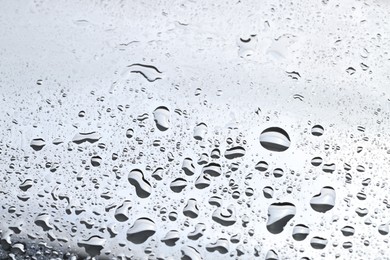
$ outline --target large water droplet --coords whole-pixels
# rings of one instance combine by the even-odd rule
[[[202,140],[204,139],[207,132],[207,125],[204,123],[199,123],[194,129],[194,135],[193,135],[196,140]]]
[[[181,178],[176,178],[178,179],[173,180],[170,185],[171,190],[177,193],[181,192],[187,185],[187,181],[185,179]]]
[[[228,240],[224,238],[219,238],[215,243],[211,243],[207,245],[206,246],[207,251],[212,252],[217,251],[222,254],[226,254],[229,250],[229,242]]]
[[[222,174],[221,165],[217,163],[211,163],[203,167],[203,173],[207,174],[211,176],[216,177],[220,176]]]
[[[271,151],[280,152],[286,151],[290,146],[291,142],[289,136],[286,131],[281,128],[277,127],[272,127],[264,130],[260,135],[260,144],[266,149]]]
[[[89,239],[78,242],[78,246],[83,247],[84,247],[86,252],[91,256],[93,257],[94,256],[99,255],[105,244],[106,240],[99,236],[91,236]]]
[[[183,214],[188,217],[193,218],[197,218],[199,214],[199,210],[198,208],[197,201],[195,199],[191,198],[192,199],[189,199],[184,209],[183,210]]]
[[[135,187],[137,195],[138,196],[141,198],[145,198],[149,197],[152,191],[152,188],[149,182],[145,179],[144,180],[144,176],[141,170],[137,169],[134,169],[129,173],[128,178],[129,182]]]
[[[145,242],[150,236],[154,235],[157,229],[156,226],[155,222],[148,218],[142,217],[144,218],[139,218],[134,222],[133,226],[128,229],[127,234],[127,239],[133,243],[136,244],[140,244]]]
[[[93,143],[98,141],[101,137],[101,135],[95,132],[92,132],[88,133],[80,133],[76,134],[72,140],[74,143],[79,144],[86,142]]]
[[[129,200],[125,200],[116,210],[114,215],[117,220],[121,222],[127,221],[129,218],[129,211],[132,207],[132,205],[130,201]]]
[[[184,260],[201,260],[203,259],[199,252],[193,247],[189,246],[184,246],[181,248],[182,258]]]
[[[218,223],[224,226],[230,226],[236,223],[236,216],[235,209],[233,205],[231,205],[224,211],[223,209],[219,208],[216,209],[212,215],[212,219]]]
[[[335,203],[336,195],[335,191],[332,187],[326,186],[321,189],[320,193],[316,195],[311,199],[310,204],[311,206],[315,211],[324,213],[328,211],[334,207]]]
[[[45,139],[39,138],[35,138],[37,139],[33,139],[30,144],[30,147],[36,151],[40,151],[46,144],[47,143],[43,140]]]
[[[242,157],[245,155],[245,149],[243,147],[239,146],[235,147],[233,147],[229,149],[227,149],[225,153],[225,157],[228,159],[233,159],[237,158]]]
[[[159,106],[161,107],[156,108],[153,113],[154,117],[154,120],[156,124],[156,127],[161,131],[165,131],[169,128],[170,124],[170,112],[168,108],[164,106]]]
[[[353,236],[355,232],[355,229],[351,226],[344,226],[341,230],[342,234],[347,237],[349,236]]]
[[[295,225],[293,229],[293,233],[292,235],[295,240],[300,241],[304,240],[309,234],[310,233],[310,229],[305,225],[301,224],[297,224],[299,225]]]
[[[296,212],[296,208],[294,204],[287,202],[283,202],[281,203],[274,203],[270,205],[268,209],[268,213],[267,230],[273,234],[278,234],[282,232],[285,226],[288,222],[288,221],[294,217]]]
[[[192,240],[196,240],[203,236],[204,232],[206,229],[206,225],[203,223],[199,223],[197,224],[196,225],[194,231],[190,232],[187,236],[188,238]]]
[[[175,246],[176,242],[180,239],[180,235],[179,231],[175,230],[172,230],[168,231],[164,238],[160,240],[163,242],[168,246]]]
[[[316,236],[318,237],[313,237],[310,242],[310,245],[315,249],[324,249],[326,246],[328,242],[327,239],[320,237]]]

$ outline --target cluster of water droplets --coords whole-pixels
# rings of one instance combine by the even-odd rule
[[[170,12],[171,2],[158,15],[148,7],[140,24],[117,20],[132,16],[118,13],[101,26],[91,20],[64,20],[65,27],[74,26],[75,35],[109,35],[100,50],[85,47],[86,56],[71,44],[61,45],[55,53],[70,52],[77,61],[88,60],[92,67],[69,69],[54,73],[46,63],[38,76],[32,63],[22,62],[24,74],[2,75],[1,88],[8,84],[1,98],[1,132],[0,149],[2,174],[0,191],[1,203],[0,225],[1,259],[250,259],[373,259],[388,254],[390,198],[388,192],[388,138],[385,120],[389,117],[386,93],[377,90],[377,83],[369,96],[359,89],[360,83],[373,80],[371,68],[389,55],[378,57],[374,50],[386,43],[376,31],[367,30],[362,38],[341,39],[333,33],[322,33],[331,39],[328,46],[318,39],[311,41],[319,28],[302,35],[310,21],[317,21],[323,12],[335,12],[346,20],[355,20],[344,11],[356,12],[347,2],[330,10],[328,1],[306,2],[307,6],[320,5],[315,12],[299,9],[296,3],[264,3],[264,16],[246,11],[258,11],[257,7],[242,9],[240,1],[226,9],[248,19],[248,27],[214,18],[215,14],[226,15],[217,5],[210,9],[191,1],[177,5],[178,12]],[[50,12],[39,12],[40,1],[35,1],[32,18],[50,16]],[[355,66],[350,59],[339,61],[343,55],[355,55],[355,48],[360,60]],[[215,22],[225,33],[202,27]],[[337,71],[324,69],[337,67],[343,76],[334,87]],[[192,19],[180,15],[194,6]],[[154,22],[153,32],[144,29],[146,21]],[[357,29],[346,26],[337,30],[341,34]],[[21,88],[12,90],[20,76],[24,81]],[[196,20],[208,11],[209,22]],[[111,70],[108,79],[97,67]],[[128,32],[128,25],[132,26],[131,37],[117,32]],[[353,100],[360,100],[353,109],[350,105]],[[7,19],[1,19],[0,24],[4,29]],[[82,81],[90,70],[94,75]],[[359,18],[362,29],[367,21]],[[58,36],[67,33],[58,29]],[[14,63],[4,60],[13,69]],[[310,48],[309,43],[321,50]]]

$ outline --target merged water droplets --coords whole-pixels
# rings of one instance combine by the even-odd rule
[[[125,200],[116,210],[114,215],[117,220],[121,222],[127,221],[129,219],[130,209],[132,208],[132,204],[130,200]]]
[[[189,239],[193,240],[197,240],[204,235],[204,233],[206,230],[206,225],[203,223],[198,223],[197,225],[196,223],[194,230],[187,235]]]
[[[182,259],[200,260],[202,260],[203,259],[199,252],[194,247],[190,246],[183,246],[181,250],[182,255]]]
[[[101,135],[96,132],[91,132],[87,133],[79,133],[74,136],[72,141],[77,144],[80,144],[85,142],[94,143],[98,141],[101,137]]]
[[[106,242],[107,241],[103,238],[99,236],[95,235],[96,236],[91,236],[91,237],[85,240],[78,242],[78,244],[80,247],[84,247],[87,253],[91,256],[101,255],[100,254],[101,250],[103,249]]]
[[[334,207],[336,198],[336,194],[334,189],[332,187],[326,186],[321,189],[320,193],[316,195],[310,200],[310,204],[313,209],[318,212],[324,213],[330,210]]]
[[[128,180],[132,186],[133,185],[135,187],[137,196],[141,198],[145,198],[149,197],[152,192],[152,187],[149,182],[145,179],[142,171],[138,169],[135,169],[131,171],[128,176]]]
[[[40,213],[35,219],[34,223],[39,226],[45,231],[47,231],[53,229],[53,227],[50,223],[50,215],[47,213]]]
[[[163,239],[160,240],[165,243],[168,246],[175,246],[177,241],[180,239],[180,232],[177,230],[171,230],[167,232]]]
[[[153,82],[159,79],[162,79],[162,72],[157,69],[156,67],[151,65],[138,63],[134,63],[134,64],[129,65],[130,71],[132,73],[138,73],[142,75],[142,76],[150,82]]]
[[[210,243],[207,245],[206,246],[207,251],[212,252],[217,251],[222,254],[224,254],[228,253],[229,249],[229,242],[228,240],[224,238],[221,238],[216,241],[217,242],[211,243]]]
[[[273,234],[277,234],[281,233],[288,222],[291,219],[295,216],[296,212],[296,208],[294,204],[287,202],[283,202],[279,203],[274,203],[270,205],[268,209],[268,213],[267,230]]]
[[[199,210],[196,199],[192,198],[190,199],[189,199],[186,205],[183,210],[183,214],[188,217],[191,218],[197,218],[199,214]]]
[[[144,218],[138,218],[130,228],[128,229],[127,234],[127,240],[128,240],[135,244],[140,244],[145,242],[148,238],[152,236],[156,233],[157,227],[154,221],[148,218],[142,217]]]
[[[236,223],[236,211],[233,205],[231,205],[225,210],[221,209],[223,208],[218,208],[214,211],[212,215],[212,219],[216,222],[224,226],[230,226]]]
[[[260,135],[260,144],[266,149],[271,151],[280,152],[286,151],[290,146],[291,143],[290,138],[286,131],[284,129],[277,127],[272,127],[265,129]]]

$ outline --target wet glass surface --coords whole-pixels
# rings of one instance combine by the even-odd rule
[[[1,165],[0,196],[1,259],[330,259],[390,259],[389,240],[390,205],[389,199],[390,114],[390,25],[390,1],[363,1],[214,1],[39,1],[3,0],[0,12],[0,108],[1,116],[0,161]]]

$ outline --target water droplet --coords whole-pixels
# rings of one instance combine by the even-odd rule
[[[180,235],[179,231],[175,230],[171,230],[167,232],[163,239],[160,240],[163,242],[168,246],[175,246],[176,242],[180,239]]]
[[[273,250],[269,250],[266,255],[265,260],[279,260],[278,254]]]
[[[344,226],[341,230],[342,234],[347,237],[349,236],[353,236],[355,232],[355,229],[351,226]]]
[[[280,168],[276,168],[275,170],[274,168],[273,174],[275,178],[279,178],[283,176],[284,175],[284,171]]]
[[[99,236],[91,236],[89,239],[78,242],[78,246],[83,247],[84,247],[87,253],[91,256],[101,255],[100,254],[101,250],[103,249],[105,244],[106,240]]]
[[[130,68],[130,72],[133,73],[138,73],[140,74],[146,79],[150,82],[153,82],[157,80],[162,78],[162,72],[158,70],[155,66],[137,63],[127,66]]]
[[[328,242],[327,239],[316,236],[311,239],[310,244],[314,249],[324,249],[326,246]]]
[[[202,173],[196,180],[195,185],[195,187],[199,189],[203,189],[209,186],[210,186],[210,182],[211,182],[207,175],[206,175]]]
[[[31,141],[30,146],[33,150],[38,151],[40,151],[46,144],[47,143],[43,140],[45,139],[40,138],[36,138]]]
[[[383,224],[379,225],[378,230],[378,231],[381,235],[385,235],[389,234],[389,224],[387,223],[385,224]]]
[[[210,205],[220,207],[222,204],[222,198],[218,196],[212,196],[211,198],[210,196],[209,203]]]
[[[126,137],[128,138],[132,138],[134,134],[134,130],[132,128],[128,128],[130,129],[127,129],[126,133]]]
[[[134,223],[129,229],[127,232],[127,240],[128,240],[135,244],[139,244],[143,243],[150,237],[155,234],[155,233],[157,229],[155,222],[148,218],[142,217],[144,218],[138,218]]]
[[[289,136],[286,131],[281,128],[277,127],[271,127],[263,131],[260,135],[260,144],[266,149],[271,151],[280,152],[286,151],[290,146],[291,142]]]
[[[261,161],[257,163],[255,167],[255,169],[260,171],[262,172],[267,171],[268,167],[268,163],[265,162],[265,161]]]
[[[337,166],[333,163],[329,163],[331,164],[324,164],[322,170],[327,173],[333,173],[335,171],[336,167]]]
[[[93,156],[91,159],[91,165],[95,167],[96,167],[100,166],[102,159],[100,156]]]
[[[195,173],[195,167],[193,163],[193,160],[190,158],[186,158],[183,160],[182,169],[186,175],[191,176]]]
[[[359,208],[361,207],[357,208],[355,212],[361,217],[363,217],[367,215],[368,213],[368,209],[366,208]]]
[[[356,71],[357,70],[352,67],[348,67],[346,70],[346,72],[350,75],[356,74],[355,73]]]
[[[213,177],[217,177],[221,175],[222,174],[221,165],[217,163],[211,163],[203,167],[203,173],[207,174]]]
[[[156,124],[156,127],[161,131],[165,131],[169,128],[170,124],[170,112],[168,108],[164,106],[159,106],[161,107],[156,108],[153,113],[154,117],[154,120]]]
[[[34,182],[30,179],[26,179],[23,183],[19,185],[19,187],[22,191],[26,191],[30,188],[32,187],[33,183]]]
[[[278,234],[282,232],[285,226],[288,222],[288,221],[294,217],[296,212],[296,208],[294,204],[287,202],[284,202],[280,203],[274,203],[269,206],[268,210],[268,214],[267,229],[270,233],[274,234]]]
[[[324,128],[320,125],[316,125],[312,127],[311,131],[312,135],[317,136],[322,136],[324,132]]]
[[[182,258],[180,259],[191,260],[201,260],[203,259],[198,251],[194,248],[190,246],[185,246],[181,248]]]
[[[135,169],[131,171],[128,176],[128,181],[134,186],[136,190],[137,196],[141,198],[145,198],[149,197],[152,191],[152,188],[149,182],[145,179],[142,171],[138,169]]]
[[[236,223],[236,216],[235,209],[233,205],[230,205],[225,211],[223,210],[224,209],[218,208],[214,211],[212,215],[212,219],[216,222],[224,226],[230,226]]]
[[[188,217],[193,218],[197,218],[199,214],[199,210],[198,208],[197,201],[195,199],[191,198],[192,199],[189,199],[186,205],[183,210],[183,214]]]
[[[242,157],[245,155],[245,149],[242,147],[240,146],[236,146],[238,147],[233,147],[225,151],[225,157],[228,159],[233,159],[237,158]]]
[[[203,223],[199,223],[195,225],[195,227],[194,231],[190,232],[187,236],[188,238],[192,240],[196,240],[203,236],[204,232],[206,229],[206,225]]]
[[[194,129],[194,133],[193,135],[195,139],[200,141],[204,139],[206,134],[207,134],[207,125],[204,123],[199,123]]]
[[[300,224],[296,225],[295,224],[293,231],[293,235],[292,233],[293,238],[297,241],[301,241],[305,239],[309,234],[310,232],[310,230],[306,225]]]
[[[210,252],[212,252],[217,251],[222,254],[226,254],[229,250],[229,242],[228,240],[224,238],[219,238],[215,243],[211,243],[207,245],[206,246],[206,250]]]
[[[46,213],[42,213],[38,215],[35,220],[34,223],[39,226],[45,231],[47,231],[53,229],[53,226],[49,223],[50,217],[50,215]]]
[[[181,192],[187,185],[187,181],[185,179],[181,178],[177,178],[171,182],[170,187],[171,190],[177,193]]]
[[[263,194],[265,198],[269,199],[273,197],[273,195],[274,191],[272,187],[268,186],[267,186],[263,188]]]
[[[121,222],[127,221],[129,218],[129,212],[132,207],[132,205],[130,201],[129,200],[125,200],[116,210],[114,215],[117,220]]]
[[[323,160],[321,157],[315,157],[311,160],[311,164],[316,167],[322,164]]]
[[[89,133],[79,133],[75,135],[72,141],[77,144],[80,144],[86,142],[92,143],[96,142],[101,138],[100,134],[99,134],[95,132],[91,132]]]
[[[316,195],[311,199],[310,204],[313,209],[318,212],[324,213],[330,210],[334,207],[335,203],[336,195],[335,191],[332,187],[326,186],[321,189],[320,193]]]

